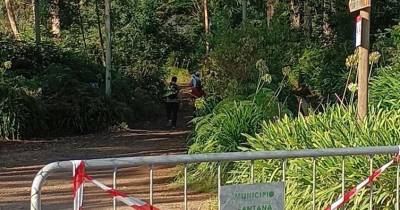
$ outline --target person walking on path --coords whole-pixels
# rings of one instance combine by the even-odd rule
[[[191,84],[190,82],[191,88],[191,93],[194,98],[195,99],[199,98],[205,95],[203,90],[202,87],[202,82],[200,77],[200,73],[198,72],[196,72],[196,73],[192,75]]]
[[[167,122],[168,120],[167,126],[173,128],[171,129],[175,129],[177,124],[177,120],[180,103],[180,97],[179,92],[180,94],[180,88],[177,84],[177,77],[173,76],[170,83],[169,83],[166,95],[166,104]]]

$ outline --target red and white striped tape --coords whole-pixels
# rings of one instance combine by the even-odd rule
[[[73,169],[73,190],[74,206],[74,210],[81,210],[83,205],[83,198],[84,182],[85,176],[84,178],[85,170],[85,166],[83,161],[79,160],[74,160],[76,161],[72,161]]]
[[[136,210],[160,210],[157,208],[153,207],[145,202],[141,200],[136,198],[130,197],[127,195],[114,189],[109,187],[94,179],[90,176],[85,174],[85,178],[92,183],[105,191],[110,195],[114,197],[118,200],[122,202]]]
[[[330,206],[325,209],[326,210],[335,210],[341,207],[346,203],[350,201],[355,195],[359,193],[361,189],[375,181],[376,181],[379,176],[390,166],[399,159],[400,156],[398,156],[377,170],[373,171],[373,172],[369,177],[346,193],[343,197],[341,197],[335,202]]]
[[[76,168],[74,171],[74,210],[81,210],[83,202],[83,184],[85,180],[89,181],[106,192],[111,196],[131,207],[136,210],[159,210],[158,208],[154,207],[142,200],[132,197],[130,197],[124,193],[121,192],[107,186],[90,176],[85,173],[84,170],[85,166],[83,161],[78,162],[74,162],[79,163],[79,167],[73,167]],[[76,197],[75,195],[80,195]],[[76,187],[80,187],[79,189]]]

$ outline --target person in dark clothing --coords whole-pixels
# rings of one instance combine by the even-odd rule
[[[177,84],[177,77],[173,76],[169,85],[168,84],[168,88],[166,96],[166,107],[168,124],[166,125],[169,127],[176,128],[178,112],[180,103],[180,95],[179,97],[180,88]]]

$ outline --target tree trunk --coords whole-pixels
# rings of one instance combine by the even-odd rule
[[[247,17],[247,0],[243,0],[241,1],[242,5],[242,24],[245,25]]]
[[[311,10],[309,0],[305,0],[304,3],[304,31],[305,35],[307,38],[311,38],[312,30],[312,23]]]
[[[81,29],[83,45],[84,45],[83,48],[84,46],[84,51],[87,52],[87,48],[86,39],[85,33],[84,22],[81,10],[82,10],[84,2],[81,0],[79,4],[78,12],[79,14],[80,29]]]
[[[330,38],[332,34],[332,30],[331,26],[329,22],[329,15],[330,7],[329,9],[330,4],[326,2],[328,1],[327,0],[323,0],[323,33],[326,38]]]
[[[267,0],[266,14],[267,20],[267,25],[270,26],[272,19],[274,15],[275,7],[276,0]]]
[[[299,0],[290,0],[290,2],[292,13],[292,26],[297,29],[300,29],[301,25],[300,5],[301,4]]]
[[[105,22],[106,42],[106,94],[107,96],[111,96],[111,78],[112,58],[112,54],[111,35],[111,0],[105,0]]]
[[[20,34],[18,30],[18,29],[14,12],[12,5],[12,4],[11,0],[5,0],[5,4],[9,21],[11,29],[15,38],[15,39],[20,40]]]
[[[207,56],[209,52],[209,48],[208,37],[207,37],[209,33],[209,21],[208,8],[208,4],[207,0],[203,0],[204,17],[204,24],[206,39],[205,37],[206,41],[206,52]]]
[[[100,15],[99,3],[98,1],[100,0],[95,0],[95,4],[96,14],[97,25],[99,36],[100,45],[101,49],[102,56],[101,59],[104,67],[105,65],[106,67],[105,60],[105,50],[103,37],[102,30]]]
[[[32,0],[33,10],[34,16],[35,34],[35,40],[36,46],[39,46],[41,42],[40,24],[40,5],[39,0]]]
[[[60,13],[60,8],[59,6],[60,0],[52,0],[52,3],[50,11],[51,23],[51,32],[53,36],[54,40],[58,41],[61,39],[60,22],[60,16],[59,11]]]

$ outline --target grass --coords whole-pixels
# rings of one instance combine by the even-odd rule
[[[178,83],[183,84],[189,84],[191,81],[191,75],[187,69],[175,67],[168,67],[167,70],[167,75],[166,77],[167,81],[170,81],[172,77],[172,76],[176,76],[178,79]]]
[[[400,141],[400,110],[372,110],[368,119],[360,125],[356,120],[356,113],[354,109],[348,109],[340,107],[328,108],[324,114],[317,114],[296,119],[285,118],[275,123],[264,122],[260,134],[247,137],[252,151],[289,150],[326,148],[340,148],[344,147],[398,145]],[[286,177],[286,209],[312,209],[312,159],[293,159],[288,162]],[[336,199],[341,193],[340,179],[341,175],[341,158],[337,157],[317,159],[317,186],[316,203],[317,209],[322,209]],[[393,209],[395,201],[395,167],[391,167],[379,180],[374,186],[374,209]],[[345,159],[346,177],[346,188],[348,189],[366,178],[369,173],[369,157],[350,157]],[[257,182],[280,181],[282,176],[281,161],[255,161],[255,177]],[[232,172],[230,183],[248,182],[249,172],[249,164],[239,164]],[[369,187],[351,201],[346,209],[368,209],[369,201]],[[373,156],[375,169],[389,161],[391,156]]]
[[[381,108],[390,109],[400,109],[400,63],[399,64],[381,69],[376,77],[372,80],[370,97],[372,104],[379,104]]]

